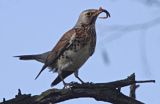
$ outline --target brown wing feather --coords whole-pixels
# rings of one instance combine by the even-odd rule
[[[70,45],[72,45],[68,42],[70,42],[70,38],[73,37],[71,36],[75,34],[75,30],[73,29],[71,29],[71,30],[65,33],[56,45],[52,50],[50,54],[49,54],[45,63],[45,64],[49,65],[54,63],[59,57],[69,46]]]
[[[91,43],[90,52],[90,56],[92,56],[95,50],[96,44],[96,32],[92,34]]]
[[[69,30],[69,31],[65,33],[56,45],[52,50],[47,57],[46,61],[45,62],[45,63],[42,68],[38,74],[35,79],[37,79],[44,69],[51,65],[54,66],[51,64],[54,64],[59,57],[65,50],[65,49],[69,47],[69,45],[72,45],[68,42],[70,42],[70,38],[76,33],[75,30],[76,29],[73,29]]]
[[[83,35],[85,35],[86,37],[86,35],[85,31],[81,28],[74,28],[65,33],[56,45],[52,50],[50,54],[49,54],[45,64],[53,64],[57,59],[58,58],[59,58],[64,51],[68,48],[69,48],[69,46],[73,45],[69,43],[71,42],[70,41],[73,35],[75,35],[75,37],[73,41],[76,41],[76,39],[81,37],[81,39],[85,39]],[[89,40],[87,40],[83,41],[85,40],[82,41],[85,42]]]
[[[44,65],[38,74],[35,79],[39,78],[38,77],[45,68],[52,65],[53,66],[58,58],[62,55],[64,51],[72,45],[73,41],[77,41],[76,40],[78,37],[82,43],[81,47],[83,47],[87,43],[89,39],[86,34],[86,30],[85,32],[84,29],[80,28],[74,28],[65,33],[56,45],[52,50],[48,56]],[[71,43],[71,40],[73,35],[75,35],[74,39],[73,39]]]

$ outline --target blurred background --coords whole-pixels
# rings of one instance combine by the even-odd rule
[[[136,91],[137,99],[148,104],[157,104],[160,102],[158,98],[160,95],[159,89],[160,83],[160,69],[160,32],[160,0],[0,0],[0,59],[1,57],[0,66],[0,102],[4,97],[7,100],[13,98],[17,94],[19,87],[23,93],[35,95],[51,88],[50,85],[53,80],[56,76],[56,74],[49,73],[46,69],[37,80],[33,80],[42,67],[42,64],[34,61],[21,61],[12,57],[16,55],[42,53],[52,49],[63,34],[63,33],[72,28],[75,24],[81,11],[91,8],[98,8],[101,6],[109,11],[112,17],[108,19],[98,19],[96,24],[97,36],[97,44],[95,54],[81,67],[79,75],[84,81],[97,83],[113,81],[125,78],[135,72],[137,80],[142,80],[155,79],[157,83],[141,84],[140,86]],[[85,103],[90,104],[107,104],[103,102],[98,102],[93,99],[85,98],[81,98],[79,99],[69,100],[59,104],[76,104],[74,103],[83,104]],[[77,81],[77,79],[72,75],[66,79],[66,82]],[[122,89],[123,94],[129,95],[129,88],[127,87]],[[62,88],[64,84],[60,83],[56,88]]]

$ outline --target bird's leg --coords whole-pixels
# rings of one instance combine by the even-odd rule
[[[64,86],[66,86],[67,85],[62,76],[60,74],[60,77],[62,81]]]
[[[78,70],[74,72],[75,77],[83,84],[85,83],[78,75]]]
[[[64,86],[63,89],[69,88],[70,90],[70,88],[69,84],[66,83],[61,75],[60,76],[60,77],[62,81]]]
[[[63,77],[62,76],[62,71],[60,70],[58,70],[58,73],[60,78],[63,83],[65,89],[66,84],[67,86],[66,82],[65,82]]]

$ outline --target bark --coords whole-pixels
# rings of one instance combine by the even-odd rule
[[[144,104],[144,103],[135,99],[135,91],[137,87],[136,83],[140,83],[155,82],[155,80],[137,81],[135,79],[135,75],[133,74],[128,77],[128,78],[116,81],[105,83],[86,83],[82,84],[76,83],[69,83],[68,87],[63,89],[59,89],[53,88],[46,91],[45,91],[39,95],[30,96],[32,95],[30,94],[21,94],[21,92],[19,89],[18,94],[15,98],[12,99],[7,101],[4,98],[3,100],[0,104],[52,104],[62,102],[70,99],[83,98],[93,98],[98,101],[109,102],[115,104]],[[130,90],[130,96],[127,96],[123,94],[120,90],[122,87],[128,86],[131,85]]]

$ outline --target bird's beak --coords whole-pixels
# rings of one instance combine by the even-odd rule
[[[110,17],[110,13],[106,10],[101,7],[95,12],[95,16],[97,16],[102,13],[104,12],[106,15],[105,17],[100,17],[98,18],[105,19],[107,18]]]

